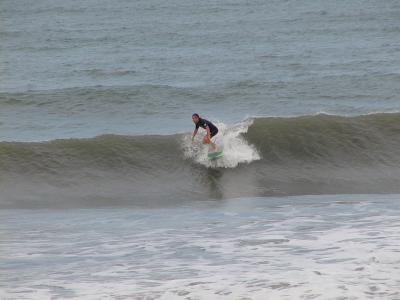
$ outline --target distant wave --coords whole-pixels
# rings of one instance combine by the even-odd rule
[[[137,74],[137,71],[133,70],[112,70],[94,69],[90,69],[86,70],[81,70],[77,72],[88,74],[87,75],[93,76],[95,78],[101,77],[105,77],[126,76],[133,75]]]
[[[158,85],[145,84],[134,86],[90,86],[55,89],[47,90],[32,90],[20,92],[14,91],[4,92],[0,92],[0,109],[4,106],[16,106],[37,107],[48,106],[54,109],[58,108],[62,110],[68,109],[70,110],[77,106],[90,103],[94,103],[97,105],[108,105],[111,101],[118,104],[125,103],[134,103],[142,100],[149,96],[149,93],[159,96],[159,102],[167,101],[172,94],[180,93],[185,96],[189,96],[191,93],[184,89],[165,85]],[[126,70],[112,71],[108,72],[96,69],[82,71],[93,76],[104,76],[112,74],[119,76],[136,73],[132,70]],[[52,107],[57,103],[56,108]]]
[[[194,199],[220,199],[230,197],[253,196],[345,193],[387,193],[400,192],[400,113],[382,113],[352,117],[344,117],[324,114],[289,118],[258,118],[230,126],[219,124],[220,132],[216,139],[218,146],[224,148],[225,156],[216,162],[209,162],[206,157],[207,149],[198,144],[192,148],[189,134],[179,134],[167,136],[129,136],[105,135],[87,139],[69,139],[38,143],[0,142],[0,207],[83,207],[123,205],[143,205],[150,206],[169,205]]]

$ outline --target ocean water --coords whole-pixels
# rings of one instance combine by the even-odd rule
[[[0,9],[0,299],[400,299],[400,206],[400,2],[392,0],[329,1],[281,0],[252,1],[236,0],[223,1],[93,0],[77,1],[45,0],[1,0]],[[220,128],[215,140],[225,157],[215,161],[207,160],[208,148],[201,144],[202,131],[193,146],[189,137],[194,128],[191,117],[194,111],[213,122]]]
[[[286,116],[309,115],[321,112],[343,115],[358,115],[367,113],[398,110],[399,80],[399,59],[400,3],[394,0],[380,1],[249,1],[236,0],[222,1],[135,1],[123,0],[116,3],[104,0],[68,1],[55,0],[25,1],[2,0],[0,6],[0,52],[0,113],[2,140],[33,141],[75,137],[91,137],[105,133],[134,135],[151,134],[170,134],[189,131],[191,113],[196,111],[213,120],[233,124],[254,116]]]
[[[246,299],[400,299],[400,275],[399,195],[341,195],[337,196],[302,196],[282,198],[246,198],[198,203],[174,208],[145,210],[105,209],[0,211],[1,221],[0,228],[2,253],[1,284],[3,299]]]

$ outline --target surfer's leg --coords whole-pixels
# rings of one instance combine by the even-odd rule
[[[210,144],[211,142],[207,135],[205,135],[202,142],[204,144]]]
[[[215,143],[214,143],[210,141],[211,146],[212,150],[212,151],[216,151],[216,147]]]
[[[203,144],[210,144],[211,146],[212,151],[216,151],[216,146],[206,134],[203,139]],[[218,132],[218,131],[216,132],[212,132],[211,134],[211,138],[215,136]]]
[[[209,139],[209,141],[211,145],[212,150],[215,151],[216,151],[216,144]],[[218,132],[219,131],[214,131],[216,132],[211,132],[210,136],[211,136],[212,139]]]

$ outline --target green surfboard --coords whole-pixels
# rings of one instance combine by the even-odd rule
[[[223,151],[215,151],[217,152],[212,152],[208,153],[208,159],[210,160],[214,160],[219,158],[223,156]]]

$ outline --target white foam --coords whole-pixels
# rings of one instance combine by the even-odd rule
[[[250,163],[261,158],[254,145],[249,144],[242,134],[246,132],[253,122],[253,120],[249,119],[231,126],[227,125],[221,122],[217,122],[216,125],[219,130],[217,136],[213,139],[217,146],[217,150],[223,150],[223,157],[214,161],[210,161],[207,156],[209,151],[209,146],[200,144],[204,134],[199,133],[194,145],[191,144],[191,136],[189,135],[184,136],[183,141],[183,148],[185,157],[193,160],[198,163],[208,167],[236,168],[241,163]]]
[[[229,199],[214,206],[142,210],[116,210],[32,211],[28,210],[0,211],[1,222],[0,235],[5,238],[2,247],[2,268],[0,272],[0,299],[140,299],[321,299],[355,299],[399,299],[399,276],[400,254],[398,247],[400,240],[399,195],[335,195],[331,196],[305,196],[278,198]]]

